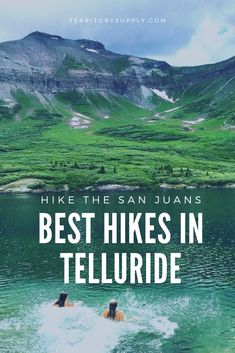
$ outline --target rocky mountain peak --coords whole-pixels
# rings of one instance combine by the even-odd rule
[[[62,36],[50,34],[38,31],[35,31],[23,38],[23,40],[32,39],[43,41],[53,40],[53,41],[57,40],[62,41],[71,41],[71,40],[60,37]],[[78,39],[73,42],[76,43],[81,47],[88,48],[96,50],[105,50],[105,46],[102,43],[95,41],[87,39]]]
[[[49,40],[62,40],[64,39],[60,36],[52,34],[40,32],[41,31],[36,31],[29,34],[25,37],[24,36],[23,40],[33,39],[42,41]]]
[[[35,31],[31,33],[22,39],[25,39],[53,39],[51,40],[57,39],[61,39],[59,40],[63,39],[62,37],[58,35],[54,35],[38,31]]]

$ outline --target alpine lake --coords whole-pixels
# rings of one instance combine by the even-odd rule
[[[231,353],[235,351],[235,287],[234,265],[235,241],[234,233],[235,225],[235,214],[234,207],[235,189],[212,188],[207,189],[130,191],[85,191],[72,194],[73,203],[68,203],[68,193],[60,194],[66,202],[58,203],[58,194],[48,193],[49,203],[41,203],[42,194],[0,194],[0,201],[0,353],[151,353]],[[112,279],[114,270],[113,261],[113,253],[140,253],[143,257],[147,253],[163,253],[169,258],[171,253],[181,253],[178,275],[181,279],[181,283],[170,283],[169,278],[163,283],[142,283],[130,284],[129,280],[122,284],[113,283],[81,284],[75,283],[73,263],[71,259],[70,278],[69,284],[64,284],[64,264],[59,253],[82,253],[94,253],[94,271],[97,276],[101,271],[101,253],[107,253],[108,274]],[[145,244],[133,243],[103,244],[103,216],[105,212],[112,213],[145,213],[149,212],[159,214],[165,212],[171,215],[170,229],[171,241],[167,244]],[[80,226],[81,240],[76,244],[56,244],[53,240],[47,244],[39,244],[39,212],[46,212],[52,216],[59,212],[67,214],[74,212],[81,214],[93,212],[96,216],[91,228],[92,240],[90,244],[86,243],[84,222]],[[180,213],[203,213],[203,243],[181,244],[179,240],[180,220]],[[117,299],[119,309],[124,312],[125,322],[114,322],[101,318],[101,314],[112,298]],[[70,301],[76,305],[72,308],[54,308],[53,304],[63,290],[68,292]],[[140,222],[141,235],[145,233],[144,222]],[[85,266],[84,277],[88,276],[88,266]],[[103,202],[90,202],[100,198]],[[104,196],[109,200],[108,204],[104,202]]]

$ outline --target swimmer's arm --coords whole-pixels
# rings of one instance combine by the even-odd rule
[[[105,310],[101,315],[101,317],[106,318],[108,317],[108,310]]]
[[[119,312],[118,315],[118,316],[117,320],[120,321],[124,321],[124,316],[123,312]]]

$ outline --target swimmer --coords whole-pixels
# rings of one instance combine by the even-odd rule
[[[70,303],[67,301],[68,295],[66,292],[62,292],[62,294],[61,292],[59,298],[53,305],[53,306],[60,307],[72,307],[75,305],[72,303]]]
[[[107,309],[102,313],[102,317],[105,318],[117,321],[124,321],[124,314],[120,311],[116,310],[117,308],[118,303],[117,302],[115,299],[112,299],[109,303],[109,308]]]

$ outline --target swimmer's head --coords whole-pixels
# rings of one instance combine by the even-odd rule
[[[111,299],[109,303],[110,304],[117,304],[117,300],[115,299]]]
[[[115,319],[117,304],[118,306],[117,300],[113,299],[111,299],[109,303],[109,308],[108,317],[114,320]]]
[[[65,292],[61,292],[59,298],[58,302],[57,300],[55,304],[56,305],[60,306],[58,307],[63,307],[65,306],[65,302],[68,296],[69,295]]]

